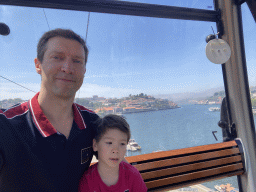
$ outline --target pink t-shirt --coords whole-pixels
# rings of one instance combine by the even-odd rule
[[[106,185],[102,180],[98,172],[97,168],[98,164],[97,163],[93,165],[85,172],[80,181],[79,188],[79,192],[146,192],[147,188],[139,172],[136,168],[129,164],[124,162],[121,162],[119,166],[119,177],[118,181],[115,185],[109,186]]]

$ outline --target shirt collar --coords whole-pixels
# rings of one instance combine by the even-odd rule
[[[57,131],[46,117],[43,112],[38,102],[38,100],[39,92],[28,102],[29,104],[29,108],[31,112],[34,124],[42,135],[42,136],[47,137],[57,133]],[[81,130],[86,128],[86,125],[79,109],[76,104],[73,103],[72,107],[74,115],[74,119],[76,123]]]

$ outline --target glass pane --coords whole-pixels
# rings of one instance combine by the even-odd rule
[[[165,5],[172,6],[182,7],[193,8],[201,9],[214,10],[213,0],[200,0],[202,1],[194,0],[183,0],[179,1],[163,0],[121,0],[121,1],[142,3],[149,4]]]
[[[254,34],[253,36],[255,29],[256,31],[256,26],[255,21],[247,5],[247,3],[243,3],[245,4],[242,4],[242,18],[243,26],[244,40],[245,48],[246,60],[248,77],[251,96],[252,107],[254,118],[254,124],[256,121],[256,73],[256,67],[255,60],[256,62],[255,50],[256,50],[255,46],[256,40]]]
[[[208,22],[188,21],[118,15],[90,13],[87,41],[90,50],[86,73],[83,85],[76,95],[76,101],[102,115],[109,113],[116,113],[125,116],[131,128],[133,138],[141,146],[140,150],[130,150],[126,152],[128,156],[196,146],[222,142],[221,129],[216,125],[220,119],[220,103],[223,97],[223,80],[221,66],[211,63],[205,56],[206,36],[213,33],[211,27],[216,31],[216,24]],[[36,45],[42,34],[50,29],[61,28],[69,28],[86,38],[88,13],[83,12],[8,6],[0,6],[0,20],[10,26],[11,32],[9,36],[0,36],[1,44],[0,48],[1,68],[0,92],[1,108],[6,108],[18,101],[30,99],[40,89],[41,77],[35,72],[33,60],[36,56]],[[203,1],[202,5],[195,1],[165,1],[166,5],[180,6],[207,9],[208,1]],[[23,86],[21,87],[3,78],[11,80]],[[229,183],[236,183],[235,178]],[[209,184],[209,188],[214,189],[213,185]],[[222,182],[219,184],[225,184],[226,180]],[[212,133],[215,132],[216,139]]]
[[[131,107],[137,104],[141,107],[144,101],[144,106],[149,107],[153,101],[149,98],[146,99],[144,95],[151,96],[155,98],[168,99],[178,105],[180,108],[169,110],[162,110],[139,113],[123,114],[131,125],[132,129],[132,134],[136,141],[142,146],[143,150],[135,152],[129,152],[129,155],[149,153],[159,150],[166,150],[189,147],[206,144],[221,142],[221,131],[217,125],[220,115],[219,111],[213,112],[209,111],[209,107],[219,107],[220,102],[223,95],[212,98],[215,92],[223,91],[223,79],[220,65],[213,64],[208,61],[205,54],[205,37],[212,33],[211,25],[215,29],[214,23],[137,17],[99,14],[93,13],[90,17],[90,26],[88,36],[88,43],[91,49],[88,65],[88,72],[85,78],[85,86],[81,88],[80,96],[98,95],[100,97],[112,98],[115,97],[119,99],[116,105],[125,104],[125,107]],[[217,105],[195,105],[200,103],[206,103],[208,100]],[[217,131],[218,142],[215,140],[212,131]],[[95,88],[90,90],[87,84]],[[143,93],[141,97],[139,95]]]
[[[255,22],[249,9],[247,5],[248,4],[243,4],[242,7],[242,16],[244,36],[245,50],[246,54],[246,58],[248,74],[250,88],[251,94],[251,99],[253,108],[254,116],[256,112],[256,76],[255,72],[256,70],[255,59],[256,61],[255,52],[255,45],[256,41],[254,35],[253,37],[253,32],[254,30],[255,32],[256,28]]]

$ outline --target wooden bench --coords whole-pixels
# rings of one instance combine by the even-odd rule
[[[218,179],[231,176],[243,174],[245,172],[243,156],[243,152],[240,140],[236,141],[232,141],[221,143],[207,145],[188,148],[153,153],[128,157],[126,157],[127,161],[137,168],[140,172],[150,192],[151,191],[163,191],[175,189],[200,183]]]

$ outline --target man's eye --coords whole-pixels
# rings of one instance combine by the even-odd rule
[[[79,60],[74,60],[74,63],[83,63]]]
[[[59,60],[61,58],[58,56],[53,56],[54,59]]]
[[[121,143],[121,145],[126,145],[126,143]]]
[[[112,142],[106,142],[106,144],[112,144]]]

